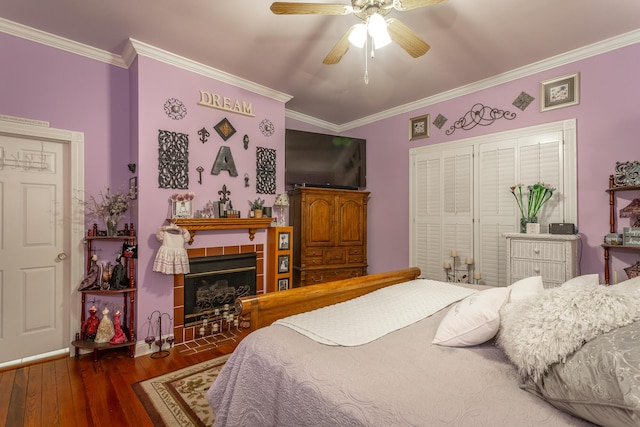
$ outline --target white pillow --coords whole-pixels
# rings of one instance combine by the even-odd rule
[[[510,288],[500,287],[475,293],[454,305],[445,316],[439,326],[432,343],[444,346],[459,347],[477,345],[485,342],[494,337],[498,331],[500,324],[499,310],[509,298]]]
[[[630,279],[626,280],[617,284],[613,285],[613,289],[619,291],[633,294],[640,295],[640,276]]]
[[[596,285],[600,284],[599,279],[599,274],[590,274],[588,275],[584,275],[575,277],[563,283],[562,286],[573,286]]]
[[[522,300],[529,297],[534,296],[540,295],[544,290],[543,282],[541,276],[535,276],[522,279],[514,283],[508,287],[511,291],[510,295],[509,302],[513,302]]]

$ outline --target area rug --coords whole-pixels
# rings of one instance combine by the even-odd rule
[[[146,380],[132,385],[136,393],[149,415],[154,425],[170,427],[177,426],[194,426],[205,427],[213,425],[214,415],[206,399],[206,393],[230,355],[220,357]]]

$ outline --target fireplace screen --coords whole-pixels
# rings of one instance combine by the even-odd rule
[[[256,294],[256,253],[249,253],[197,258],[190,259],[190,273],[184,276],[184,326],[193,326],[199,324],[202,320],[211,316],[217,311],[228,310],[233,307],[236,298]]]

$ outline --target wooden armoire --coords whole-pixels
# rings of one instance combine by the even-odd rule
[[[367,274],[367,257],[366,253],[367,237],[367,207],[369,192],[351,190],[305,187],[299,187],[289,191],[290,205],[290,225],[294,227],[293,286],[298,287],[365,275]]]

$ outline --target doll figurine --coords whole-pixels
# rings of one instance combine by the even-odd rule
[[[83,339],[86,341],[92,341],[95,339],[96,335],[99,325],[100,321],[96,316],[97,310],[95,306],[92,306],[89,310],[89,316],[84,322],[82,326]]]
[[[103,316],[98,327],[98,328],[94,342],[99,343],[108,343],[115,334],[114,327],[113,323],[109,317],[109,311],[106,306],[102,312]]]
[[[119,310],[114,314],[114,334],[109,342],[112,344],[119,344],[125,342],[127,339],[121,327],[121,314]]]

